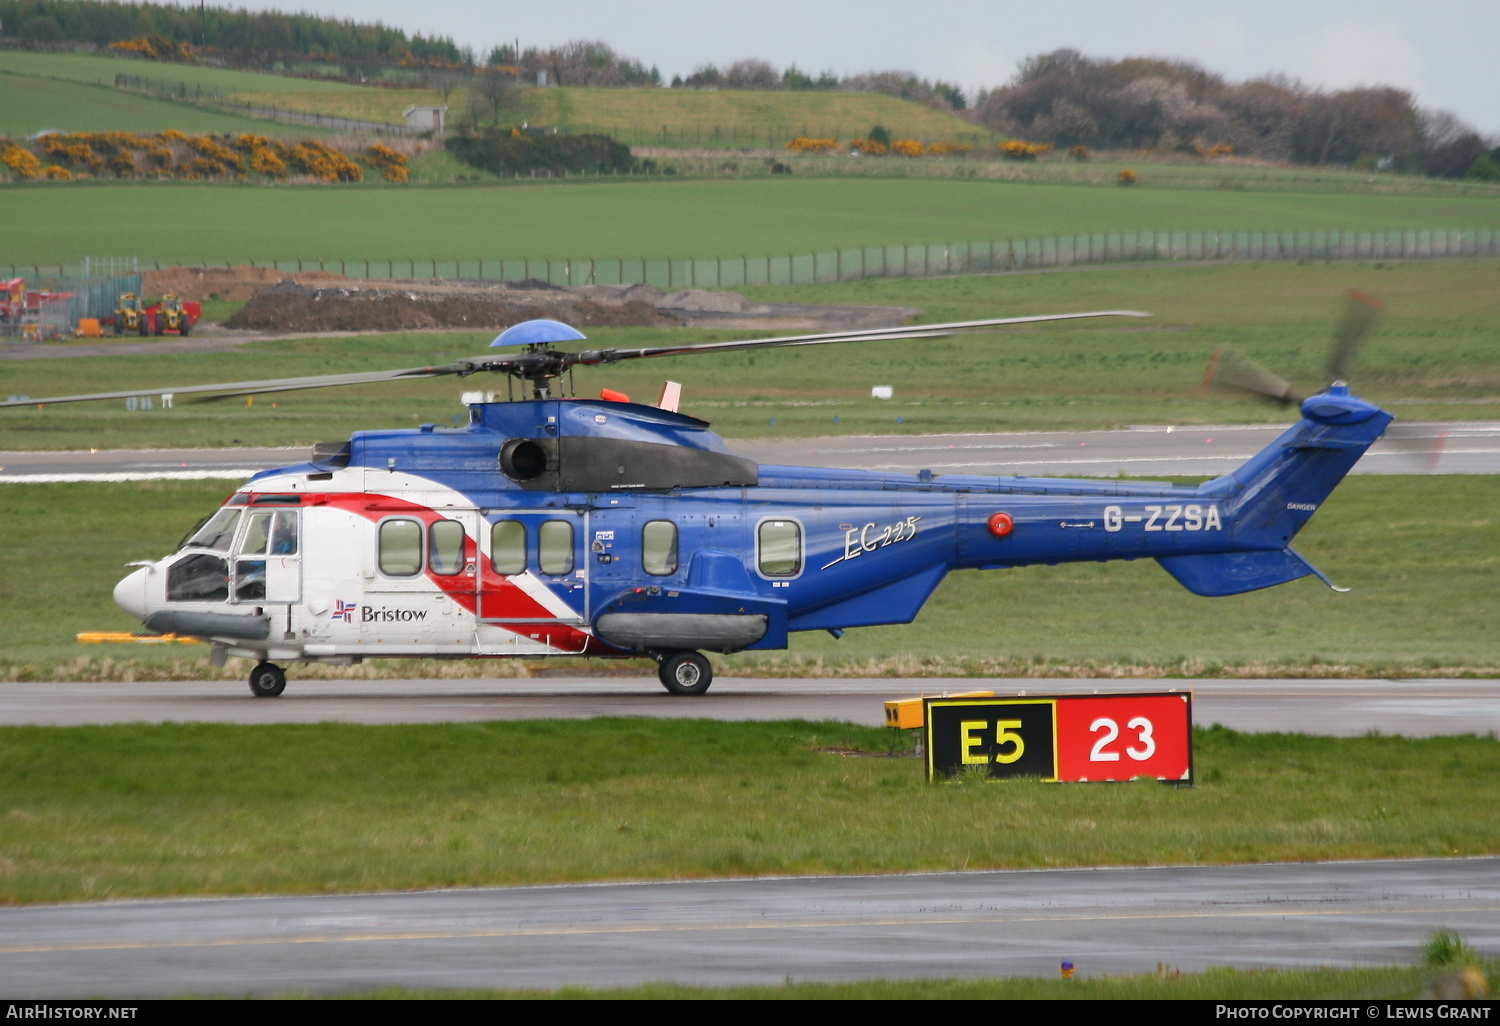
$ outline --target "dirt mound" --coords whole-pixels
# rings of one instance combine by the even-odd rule
[[[502,329],[529,319],[554,318],[579,326],[674,326],[680,322],[643,301],[606,304],[578,298],[560,290],[556,302],[507,302],[498,295],[425,293],[394,290],[335,288],[312,289],[289,279],[262,290],[224,323],[229,328],[285,332],[358,331],[389,331],[449,328]]]
[[[345,276],[332,272],[314,271],[292,274],[267,268],[240,266],[231,268],[205,268],[173,267],[143,273],[143,291],[149,297],[171,292],[186,300],[199,302],[214,299],[243,302],[268,285],[287,279],[314,286],[350,281]]]

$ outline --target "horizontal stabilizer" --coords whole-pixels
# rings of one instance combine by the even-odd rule
[[[1289,548],[1275,551],[1256,551],[1165,557],[1158,558],[1157,562],[1185,588],[1197,595],[1213,597],[1244,593],[1288,582],[1309,575],[1322,576],[1299,555]]]

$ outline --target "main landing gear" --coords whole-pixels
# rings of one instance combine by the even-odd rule
[[[251,693],[257,698],[276,697],[282,694],[286,686],[286,677],[283,668],[268,662],[259,662],[249,676],[249,685]]]
[[[658,678],[669,693],[680,696],[697,696],[706,693],[712,683],[713,673],[711,665],[703,655],[695,651],[669,651],[658,655]]]

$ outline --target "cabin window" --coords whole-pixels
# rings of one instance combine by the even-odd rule
[[[574,530],[570,521],[552,520],[541,524],[539,531],[539,543],[538,566],[543,573],[550,575],[561,575],[572,571],[574,562],[573,543]]]
[[[391,576],[413,576],[420,572],[422,565],[421,524],[415,520],[393,519],[379,524],[379,567],[382,573]]]
[[[678,557],[678,531],[675,523],[664,520],[646,522],[642,529],[642,566],[646,573],[659,576],[671,574],[677,569]]]
[[[758,565],[761,575],[768,577],[794,577],[801,571],[801,527],[797,522],[789,520],[767,520],[760,523],[757,534],[758,552]]]
[[[432,524],[429,531],[428,564],[433,573],[445,575],[456,574],[464,568],[465,558],[465,532],[461,523],[451,520],[438,520]]]
[[[491,564],[494,571],[498,574],[510,576],[523,573],[526,568],[526,531],[523,523],[512,520],[502,520],[494,523],[491,529]]]
[[[229,508],[222,508],[215,513],[178,548],[198,547],[227,552],[233,541],[241,510]]]
[[[228,568],[225,558],[200,553],[185,557],[174,564],[168,569],[167,597],[169,601],[226,601],[228,597]]]

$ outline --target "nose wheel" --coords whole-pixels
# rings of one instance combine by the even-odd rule
[[[666,653],[659,658],[658,678],[669,693],[681,696],[695,696],[704,694],[709,688],[713,678],[712,667],[705,657],[696,651],[678,651]]]
[[[285,672],[280,666],[266,662],[260,662],[254,669],[249,678],[250,691],[256,698],[276,697],[282,694],[286,686]]]

